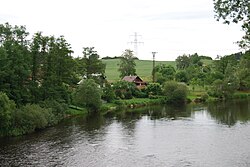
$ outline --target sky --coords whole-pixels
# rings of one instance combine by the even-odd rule
[[[214,58],[218,55],[223,56],[241,51],[235,42],[239,41],[244,34],[239,25],[234,24],[226,25],[221,22],[217,22],[214,17],[213,0],[21,0],[0,0],[1,7],[0,14],[0,24],[9,23],[12,25],[25,25],[29,33],[33,34],[40,31],[45,35],[53,35],[57,37],[63,35],[72,48],[74,57],[82,56],[83,47],[95,47],[95,49],[101,57],[110,56],[110,57],[121,56],[125,49],[130,49],[135,51],[135,47],[133,43],[135,40],[134,34],[137,33],[137,58],[144,60],[152,60],[152,52],[157,52],[154,59],[164,61],[171,61],[184,54],[192,54],[196,53]]]

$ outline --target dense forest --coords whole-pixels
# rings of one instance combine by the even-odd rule
[[[179,56],[176,60],[176,67],[164,64],[157,65],[149,76],[155,75],[155,82],[148,82],[146,89],[138,89],[133,83],[122,81],[109,83],[105,75],[105,71],[106,65],[101,61],[100,57],[93,47],[84,47],[82,56],[76,58],[72,56],[73,51],[64,37],[44,36],[41,32],[35,33],[30,40],[30,35],[25,26],[13,26],[7,23],[0,25],[0,136],[7,136],[24,134],[56,124],[66,116],[69,106],[75,106],[85,108],[89,111],[99,111],[104,102],[120,104],[119,100],[141,98],[157,99],[163,97],[164,102],[173,103],[177,103],[186,102],[188,93],[193,90],[198,86],[204,89],[202,97],[205,102],[209,97],[220,99],[224,99],[231,98],[236,91],[250,91],[250,52],[240,53],[219,57],[215,61],[209,57],[196,54]],[[136,75],[135,65],[135,59],[131,50],[125,50],[121,56],[117,57],[121,62],[118,64],[121,78],[127,75]]]

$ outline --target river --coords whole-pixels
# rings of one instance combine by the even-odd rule
[[[197,167],[245,167],[250,166],[250,101],[244,100],[233,101],[220,103],[213,103],[208,105],[192,104],[176,107],[163,105],[137,109],[125,112],[110,113],[104,116],[100,115],[94,115],[86,117],[79,117],[67,119],[58,125],[29,135],[11,138],[4,138],[0,139],[0,166],[56,166],[117,167],[182,167],[192,166]]]

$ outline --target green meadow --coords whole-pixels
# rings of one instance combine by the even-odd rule
[[[137,75],[141,77],[142,79],[146,81],[151,81],[152,79],[152,78],[153,60],[135,60],[136,64],[136,71]],[[120,61],[119,59],[104,59],[106,60],[102,60],[106,65],[106,69],[105,73],[108,81],[112,82],[120,80],[119,76],[120,74],[118,70]],[[176,67],[176,65],[175,61],[155,61],[155,65],[162,64],[172,65],[172,66]]]

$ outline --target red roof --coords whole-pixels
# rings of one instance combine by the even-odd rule
[[[125,76],[122,80],[129,82],[143,82],[143,81],[140,77],[136,76]]]

